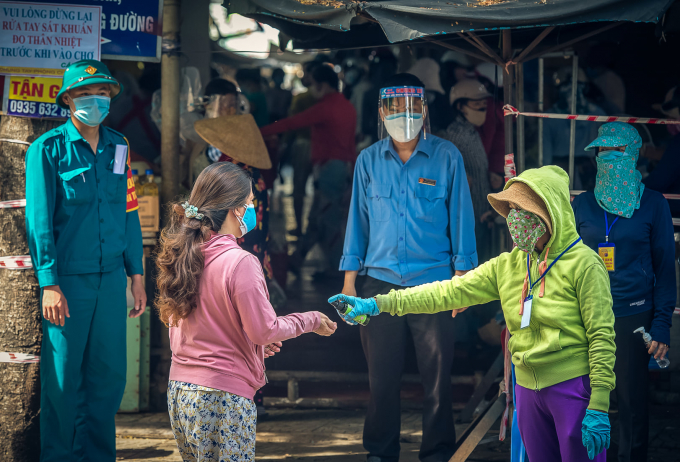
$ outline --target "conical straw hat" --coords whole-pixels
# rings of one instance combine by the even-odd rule
[[[265,170],[273,168],[265,143],[252,115],[247,113],[242,115],[231,115],[208,119],[203,119],[195,122],[194,127],[199,136],[209,144],[218,149],[226,155],[237,161],[256,168]]]

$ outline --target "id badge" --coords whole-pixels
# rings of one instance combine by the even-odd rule
[[[598,246],[598,254],[602,259],[608,271],[611,272],[615,271],[615,244],[610,242],[606,243],[600,243]]]
[[[127,159],[127,145],[116,145],[114,161],[113,170],[113,174],[123,174],[125,171],[125,167]]]
[[[533,296],[531,295],[524,300],[523,314],[522,315],[520,328],[523,329],[530,325]]]

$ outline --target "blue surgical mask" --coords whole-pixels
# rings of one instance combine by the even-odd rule
[[[235,215],[238,220],[240,225],[240,229],[242,233],[241,237],[245,236],[245,234],[251,231],[256,228],[257,222],[257,215],[253,204],[245,206],[246,210],[243,217],[241,217],[235,213]]]
[[[102,123],[109,113],[110,103],[111,99],[109,97],[97,95],[93,95],[74,98],[73,101],[75,106],[75,110],[74,114],[77,119],[88,126],[94,127]]]

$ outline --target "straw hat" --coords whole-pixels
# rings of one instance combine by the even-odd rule
[[[552,222],[550,215],[544,202],[527,184],[515,180],[508,188],[501,192],[488,195],[489,204],[501,215],[506,218],[511,208],[510,203],[514,204],[523,210],[535,213],[546,225],[549,231],[552,235]]]
[[[272,169],[272,164],[265,143],[252,115],[247,113],[240,115],[231,115],[208,119],[203,119],[195,122],[194,127],[199,136],[209,144],[220,150],[224,154],[241,163],[260,169]]]

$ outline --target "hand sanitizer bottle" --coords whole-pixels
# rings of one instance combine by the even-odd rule
[[[636,333],[642,333],[643,340],[648,350],[651,345],[652,339],[651,335],[645,331],[644,327],[640,327],[633,332]],[[668,367],[670,363],[669,359],[666,356],[662,359],[655,359],[658,365],[662,370]]]

